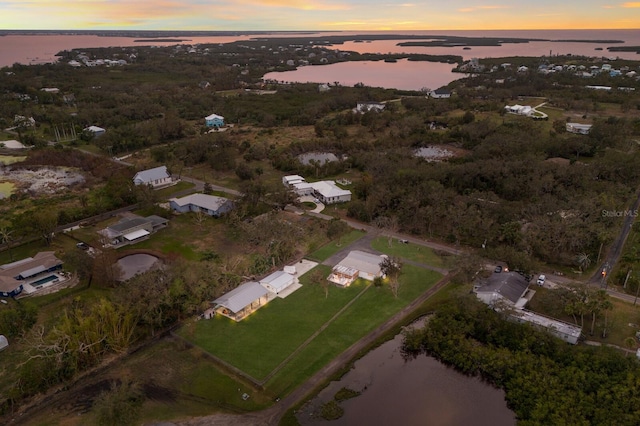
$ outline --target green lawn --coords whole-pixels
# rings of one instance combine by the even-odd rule
[[[365,234],[364,232],[357,230],[352,230],[351,232],[345,235],[339,239],[331,242],[318,249],[307,256],[310,259],[321,262],[325,260],[345,247],[357,240],[363,237]]]
[[[424,264],[439,267],[444,267],[444,263],[443,258],[435,253],[431,248],[414,244],[404,244],[397,241],[397,239],[392,239],[391,247],[389,245],[387,237],[378,237],[372,241],[372,248],[388,255],[403,258]]]
[[[437,273],[408,265],[404,265],[398,297],[394,298],[388,287],[371,287],[363,295],[324,330],[304,349],[295,357],[266,384],[266,388],[274,395],[284,395],[292,391],[321,368],[357,341],[379,326],[385,321],[437,282],[442,276]]]
[[[404,265],[398,298],[394,297],[387,286],[365,288],[369,284],[361,279],[347,288],[330,288],[327,299],[322,288],[306,281],[307,274],[302,277],[303,287],[285,299],[275,299],[239,324],[222,317],[206,321],[200,321],[181,329],[179,333],[205,350],[226,361],[258,380],[262,380],[306,340],[359,293],[366,288],[363,294],[267,382],[266,389],[271,395],[285,395],[355,342],[377,327],[433,285],[442,276],[438,273],[409,265]],[[323,274],[329,274],[329,267],[320,265]]]
[[[200,321],[192,328],[183,328],[179,333],[199,346],[242,370],[260,381],[311,335],[363,289],[364,284],[360,282],[344,289],[330,288],[328,297],[325,298],[324,290],[319,286],[307,282],[308,273],[300,279],[304,286],[285,299],[276,298],[244,320],[238,323],[220,315],[209,321]],[[325,266],[319,266],[325,275],[329,275],[330,269]]]
[[[190,189],[196,186],[192,183],[184,181],[181,181],[172,186],[155,191],[156,195],[162,200],[166,200],[168,198],[173,194],[185,190]]]

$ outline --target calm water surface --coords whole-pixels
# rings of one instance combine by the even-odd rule
[[[403,336],[399,335],[392,340],[375,349],[356,362],[353,369],[337,382],[333,382],[312,401],[297,413],[298,421],[305,426],[369,425],[438,426],[457,426],[461,425],[488,426],[510,426],[516,424],[515,414],[507,408],[503,391],[494,388],[478,379],[465,376],[445,366],[433,358],[422,355],[413,360],[405,362],[400,353]],[[359,396],[342,402],[345,413],[339,420],[326,421],[313,415],[320,405],[332,399],[336,392],[344,387],[363,392]]]
[[[122,269],[121,281],[124,281],[138,274],[145,272],[158,265],[160,261],[157,257],[146,254],[135,254],[126,256],[118,260],[117,265]]]

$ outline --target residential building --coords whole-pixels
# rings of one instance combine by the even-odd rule
[[[384,110],[385,108],[385,104],[381,102],[376,102],[369,101],[365,102],[358,102],[356,108],[356,112],[362,113],[371,112],[380,112]]]
[[[493,306],[497,303],[505,302],[514,306],[519,305],[524,306],[527,300],[523,300],[529,286],[529,281],[521,274],[514,272],[494,272],[485,281],[474,287],[474,291],[479,299],[488,305]]]
[[[321,181],[310,183],[314,193],[323,204],[333,204],[351,201],[351,191],[343,189],[337,186],[334,181],[328,181]]]
[[[208,127],[214,127],[218,128],[224,126],[224,117],[221,116],[216,114],[212,114],[206,117],[205,118],[205,125]]]
[[[54,251],[38,252],[35,256],[34,256],[0,266],[0,296],[5,297],[14,297],[22,293],[26,286],[30,286],[31,291],[33,291],[33,286],[39,286],[60,279],[54,272],[60,270],[63,262],[55,256]]]
[[[344,287],[348,286],[358,278],[362,278],[366,280],[372,281],[377,277],[383,277],[380,264],[386,256],[384,255],[378,255],[357,250],[353,250],[346,257],[333,267],[331,275],[327,279],[331,282]]]
[[[223,315],[236,321],[240,321],[267,303],[269,291],[264,287],[255,281],[251,281],[245,283],[234,289],[217,299],[213,301],[213,307],[216,313]]]
[[[233,208],[233,204],[229,199],[222,197],[198,193],[194,194],[191,194],[181,198],[173,198],[169,200],[171,210],[179,213],[194,212],[202,212],[210,216],[218,217],[228,212]]]
[[[122,246],[136,243],[148,239],[148,236],[167,226],[168,220],[159,216],[153,215],[145,218],[141,217],[126,218],[98,232],[109,240],[107,245],[114,246]]]
[[[260,284],[268,290],[268,291],[277,295],[298,282],[297,277],[285,271],[279,270],[265,277],[259,281]]]
[[[435,90],[433,90],[428,93],[429,97],[436,99],[447,99],[451,97],[451,91],[444,87]]]
[[[160,166],[152,169],[144,170],[139,172],[134,176],[133,181],[135,185],[148,185],[154,189],[170,185],[173,181],[171,176],[167,170],[167,166]]]
[[[83,131],[87,132],[92,133],[94,138],[97,137],[104,135],[106,131],[105,129],[97,126],[92,125],[83,129]]]
[[[589,133],[591,129],[592,125],[588,124],[576,123],[569,122],[571,123],[566,123],[566,131],[572,133],[577,134],[581,134],[585,135]]]

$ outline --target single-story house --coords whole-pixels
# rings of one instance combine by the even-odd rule
[[[217,299],[213,301],[215,311],[236,321],[240,321],[253,312],[263,306],[268,302],[268,297],[269,291],[257,282],[251,281],[245,283],[234,289]]]
[[[428,93],[429,97],[437,99],[446,99],[451,97],[451,91],[446,88],[443,87],[435,90],[433,90]]]
[[[23,285],[32,282],[38,278],[45,274],[54,272],[62,268],[62,261],[56,257],[54,251],[38,252],[35,256],[34,256],[0,266],[0,296],[7,297],[14,297],[21,293],[24,289]]]
[[[351,201],[351,191],[343,189],[337,186],[334,181],[321,181],[310,183],[310,184],[315,194],[323,204],[331,204]]]
[[[341,286],[348,286],[358,278],[362,278],[366,280],[372,281],[377,277],[383,277],[380,264],[386,256],[384,255],[378,255],[357,250],[353,250],[346,257],[333,267],[331,275],[327,279],[332,282]]]
[[[262,279],[258,282],[269,291],[273,293],[277,294],[283,291],[298,281],[297,277],[291,274],[280,270],[273,273]]]
[[[7,340],[6,336],[2,335],[0,335],[0,350],[2,350],[9,346],[8,340]]]
[[[106,237],[111,245],[121,245],[132,244],[147,239],[148,236],[160,229],[166,227],[169,221],[159,216],[153,215],[145,218],[141,217],[125,218],[103,230],[99,231],[100,234]]]
[[[161,187],[166,186],[172,183],[172,178],[168,171],[166,166],[161,166],[155,168],[144,170],[136,173],[133,179],[134,185],[148,185],[155,189]]]
[[[530,106],[521,106],[523,105],[515,104],[517,105],[509,106],[510,105],[505,106],[505,108],[508,113],[520,115],[527,116],[531,115],[533,112],[533,108]]]
[[[216,114],[212,114],[206,117],[205,118],[205,125],[208,127],[223,127],[224,125],[224,117],[221,116]]]
[[[290,188],[296,183],[305,182],[305,178],[301,176],[297,175],[287,175],[282,178],[282,182],[285,187]]]
[[[184,213],[192,211],[196,212],[200,211],[210,216],[218,217],[225,213],[229,212],[233,208],[233,204],[229,199],[222,197],[198,193],[194,194],[191,194],[181,198],[173,198],[169,200],[170,208],[174,211],[180,213]]]
[[[566,131],[572,133],[577,134],[581,134],[585,135],[589,133],[591,129],[592,125],[588,124],[577,123],[573,123],[569,122],[571,123],[566,123]]]
[[[523,300],[529,286],[529,281],[522,275],[516,272],[503,272],[497,273],[493,272],[485,281],[474,287],[474,291],[477,297],[484,303],[493,307],[497,303],[503,302],[515,306],[524,306],[527,300]]]
[[[83,131],[87,132],[92,133],[94,138],[97,137],[104,135],[106,131],[105,129],[97,126],[92,125],[83,129]]]
[[[370,101],[366,102],[358,102],[356,108],[356,112],[362,113],[371,112],[371,111],[376,112],[380,112],[384,110],[385,108],[385,104],[380,102],[375,102]]]

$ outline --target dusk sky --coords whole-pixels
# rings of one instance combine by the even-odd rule
[[[640,2],[615,2],[596,0],[512,0],[494,3],[478,0],[423,1],[412,3],[408,0],[98,0],[0,0],[0,29],[99,29],[218,30],[409,30],[532,29],[626,29],[640,28]]]

